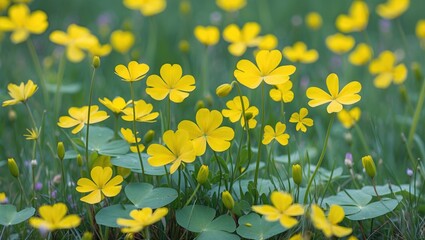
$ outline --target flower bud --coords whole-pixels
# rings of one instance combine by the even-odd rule
[[[190,45],[188,41],[186,40],[182,40],[180,41],[178,46],[180,51],[183,53],[188,53],[190,50]]]
[[[253,113],[251,112],[245,112],[245,116],[246,120],[248,120],[252,118],[253,118]]]
[[[146,144],[149,144],[153,139],[155,135],[155,131],[153,130],[148,130],[144,136],[143,138],[143,142]]]
[[[92,240],[93,238],[93,234],[90,232],[86,232],[88,231],[84,232],[83,236],[82,236],[81,240]]]
[[[205,108],[205,104],[204,101],[200,100],[198,100],[195,106],[195,111],[197,111],[202,108]]]
[[[9,170],[12,175],[13,176],[17,178],[19,177],[19,169],[14,159],[15,158],[8,158],[8,166]]]
[[[79,167],[82,167],[83,166],[83,162],[82,157],[79,153],[77,156],[77,163]]]
[[[57,147],[57,154],[59,159],[62,160],[64,159],[65,154],[65,150],[63,142],[58,142]]]
[[[196,179],[199,184],[205,184],[203,183],[207,182],[209,174],[209,169],[207,165],[202,165],[199,170],[197,175]]]
[[[421,67],[419,63],[417,62],[413,62],[411,66],[412,69],[416,80],[420,81],[424,78],[423,77],[421,70]]]
[[[92,65],[96,70],[100,65],[100,60],[99,56],[94,56],[92,61]]]
[[[37,160],[33,159],[34,160],[31,160],[30,164],[31,162],[31,166],[37,166],[38,164]]]
[[[180,4],[179,9],[182,15],[188,15],[191,11],[191,5],[189,1],[188,0],[184,0],[180,2]]]
[[[230,84],[226,83],[221,85],[216,88],[216,95],[220,97],[224,97],[228,95],[232,90],[233,87],[232,84]]]
[[[4,204],[8,203],[8,199],[5,193],[4,192],[0,192],[0,204]]]
[[[224,205],[228,210],[232,210],[234,206],[235,205],[234,200],[232,196],[228,191],[224,191],[223,193],[222,191],[222,201]]]
[[[352,168],[353,166],[353,158],[351,153],[346,153],[344,161],[344,163],[348,168]]]
[[[11,122],[13,122],[17,119],[17,115],[15,111],[12,109],[10,109],[8,113],[8,117]]]
[[[302,180],[302,167],[298,164],[294,164],[292,167],[292,175],[294,183],[298,185],[299,186],[301,184]]]
[[[366,171],[367,174],[373,179],[375,177],[376,173],[376,169],[375,164],[371,156],[369,155],[362,157],[362,162],[363,166]]]

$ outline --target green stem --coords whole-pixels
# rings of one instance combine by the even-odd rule
[[[57,78],[56,88],[55,95],[55,116],[58,116],[60,107],[61,107],[62,96],[61,91],[62,84],[64,73],[65,65],[66,61],[65,54],[64,52],[61,57],[58,69]]]
[[[259,169],[261,157],[262,142],[261,142],[263,135],[263,127],[265,115],[265,99],[264,95],[265,90],[264,83],[262,83],[261,86],[261,118],[259,130],[258,150],[257,155],[256,165],[254,177],[254,186],[257,192],[258,192],[258,185],[257,187],[258,179]],[[254,200],[255,205],[256,204],[258,195],[257,193]],[[245,126],[248,127],[248,122],[245,122]]]
[[[93,68],[93,72],[92,73],[90,87],[89,91],[89,95],[88,110],[87,114],[86,133],[85,154],[86,163],[86,167],[88,175],[90,175],[89,166],[89,151],[88,147],[89,141],[89,133],[91,109],[92,97],[93,97],[94,83],[96,68]]]
[[[418,101],[416,107],[413,117],[413,119],[411,127],[409,131],[408,139],[407,144],[409,148],[412,148],[413,139],[416,131],[417,126],[419,122],[421,113],[425,99],[425,79],[422,83],[422,85]]]
[[[291,186],[290,181],[289,174],[291,171],[292,166],[291,163],[291,158],[290,145],[288,140],[287,148],[288,162],[288,170],[287,168],[288,178],[287,177],[289,192],[291,192]],[[281,104],[281,108],[283,120],[283,121],[286,126],[286,117],[284,109],[284,103],[282,98]]]
[[[145,174],[144,167],[140,151],[139,146],[139,141],[138,143],[137,138],[136,119],[136,109],[135,98],[134,93],[133,82],[130,81],[130,90],[133,107],[133,119],[132,123],[133,127],[133,132],[135,139],[136,147],[140,163],[142,171],[143,178],[144,180]]]
[[[18,175],[17,179],[20,187],[21,195],[20,204],[20,208],[24,207],[23,206],[23,201],[24,197],[25,195],[25,201],[26,199],[25,192],[21,181]]]
[[[399,17],[396,21],[397,22],[397,26],[399,31],[399,33],[401,36],[402,42],[404,46],[406,52],[406,56],[409,57],[408,43],[407,42],[406,35],[401,24],[401,21]]]
[[[198,183],[194,191],[190,197],[186,202],[184,206],[185,207],[191,202],[194,196],[195,196],[201,185]]]
[[[204,58],[202,64],[202,74],[203,78],[202,81],[202,85],[204,96],[205,97],[209,95],[209,91],[208,76],[208,58],[209,48],[207,47],[206,46],[205,51]]]
[[[38,76],[40,78],[40,82],[43,94],[44,102],[47,104],[49,102],[48,95],[47,87],[43,74],[42,68],[39,60],[34,46],[31,40],[29,39],[25,42],[27,42],[27,46],[29,50],[30,54]]]
[[[313,173],[309,179],[309,181],[305,192],[304,201],[303,201],[305,205],[307,202],[308,194],[313,181],[315,176],[317,173],[322,163],[326,152],[328,141],[333,123],[335,118],[336,113],[332,113],[331,117],[327,130],[324,143],[323,146],[322,151],[317,164]]]
[[[169,97],[167,103],[168,120],[167,126],[167,130],[170,130],[171,126],[171,100]]]
[[[363,147],[366,152],[366,153],[370,153],[370,150],[366,142],[363,132],[360,127],[356,124],[354,124],[354,127],[360,139],[360,141]]]
[[[222,176],[223,176],[222,171],[221,165],[219,161],[218,157],[215,151],[213,151],[214,155],[215,158],[218,165],[219,171],[219,184],[218,193],[222,192],[219,190],[221,190]],[[226,186],[227,188],[227,185]]]

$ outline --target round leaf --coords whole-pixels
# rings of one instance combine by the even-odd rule
[[[7,204],[5,205],[0,205],[0,225],[8,226],[10,225],[14,225],[22,222],[28,219],[35,214],[35,209],[31,207],[27,208],[24,209],[18,212],[17,211],[15,206],[13,205]]]
[[[131,183],[125,187],[125,192],[127,197],[137,208],[141,208],[148,207],[155,209],[156,208],[162,207],[170,203],[176,199],[178,195],[177,191],[171,188],[156,188],[154,189],[152,185],[145,183]]]
[[[130,219],[129,215],[132,210],[137,209],[135,206],[131,205],[113,205],[102,209],[97,213],[95,217],[97,224],[115,228],[120,226],[116,223],[118,218],[125,218]]]
[[[269,222],[265,220],[265,219],[254,213],[250,213],[250,214],[243,216],[239,219],[239,226],[236,230],[238,234],[244,238],[249,239],[266,239],[270,238],[287,230],[278,222],[280,221],[273,222]]]

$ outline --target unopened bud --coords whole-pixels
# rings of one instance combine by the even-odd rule
[[[94,56],[92,61],[92,65],[95,69],[99,67],[100,65],[100,58],[98,56]]]
[[[245,118],[248,120],[252,118],[253,118],[253,113],[251,112],[245,112]]]
[[[199,170],[197,175],[196,179],[199,184],[205,184],[203,183],[207,182],[209,174],[209,169],[207,165],[202,165]]]
[[[205,108],[205,104],[204,101],[200,100],[198,100],[195,106],[195,111],[197,111],[202,108]]]
[[[17,119],[17,115],[15,111],[12,109],[10,109],[8,113],[8,117],[11,122],[15,121]]]
[[[63,142],[58,142],[57,147],[57,154],[59,159],[62,160],[64,159],[65,154],[65,150]]]
[[[234,206],[235,205],[234,200],[232,196],[228,191],[224,191],[222,194],[222,201],[224,205],[228,210],[232,210]]]
[[[183,53],[188,53],[190,50],[190,45],[188,41],[186,40],[182,40],[180,41],[178,46],[180,51]]]
[[[8,166],[9,170],[12,175],[13,176],[17,178],[19,177],[19,169],[14,159],[15,158],[8,158]]]
[[[221,85],[216,88],[216,95],[220,97],[224,97],[228,95],[232,90],[233,87],[232,84],[230,84],[226,83]]]
[[[191,6],[189,1],[188,0],[184,0],[180,2],[180,4],[179,9],[182,15],[186,15],[190,13],[191,9]]]
[[[60,184],[62,181],[62,175],[60,174],[58,174],[54,176],[52,180],[53,183],[56,184]]]
[[[371,156],[369,155],[362,157],[362,163],[365,170],[369,177],[374,178],[376,174],[376,169],[375,164]]]
[[[298,185],[299,186],[301,184],[302,180],[302,169],[301,165],[298,164],[294,164],[292,167],[292,175],[294,183]]]
[[[83,160],[81,155],[79,153],[77,156],[77,163],[79,167],[82,167],[83,165]]]
[[[413,62],[411,66],[412,69],[416,80],[420,81],[424,78],[423,77],[421,70],[420,64],[417,62]]]
[[[82,236],[81,240],[92,240],[93,238],[93,234],[90,232],[84,232],[83,236]]]
[[[153,139],[155,135],[155,131],[153,130],[148,130],[145,134],[143,138],[143,142],[146,144],[149,144]]]
[[[353,166],[353,158],[351,153],[346,153],[344,161],[344,163],[348,168],[352,168]]]
[[[37,160],[33,159],[34,160],[31,160],[30,164],[31,162],[31,166],[37,166],[38,164]]]

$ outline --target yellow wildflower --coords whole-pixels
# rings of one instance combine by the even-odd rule
[[[307,50],[307,45],[303,42],[296,42],[292,47],[290,46],[284,48],[282,52],[284,57],[290,61],[292,62],[311,63],[316,62],[319,56],[317,51],[313,49],[309,50]]]
[[[242,96],[242,103],[241,101],[241,97],[239,96],[233,98],[233,100],[227,101],[226,106],[230,109],[223,109],[222,112],[223,116],[229,118],[230,121],[234,123],[240,120],[241,122],[241,126],[245,128],[245,118],[246,116],[247,117],[248,123],[248,127],[251,128],[255,128],[257,121],[255,120],[255,116],[257,116],[259,112],[258,108],[254,106],[250,106],[249,100],[246,96]],[[245,117],[242,114],[243,114],[242,108],[243,109],[244,109]]]
[[[159,112],[152,112],[153,108],[153,105],[147,103],[143,100],[137,100],[139,101],[135,101],[135,121],[142,122],[155,122],[157,117],[159,116]],[[122,119],[126,121],[130,121],[130,122],[134,120],[133,113],[133,107],[131,106],[126,108],[122,111],[125,115],[122,116]]]
[[[72,131],[73,134],[76,134],[82,130],[85,125],[90,124],[97,123],[105,120],[109,117],[105,111],[98,111],[99,107],[96,105],[91,105],[90,108],[90,123],[88,123],[88,112],[89,108],[88,106],[84,106],[80,108],[74,107],[69,108],[68,112],[70,116],[61,116],[59,119],[58,126],[63,128],[67,128],[76,127]]]
[[[352,3],[349,10],[349,14],[348,15],[342,14],[337,17],[336,22],[336,26],[338,30],[345,33],[352,32],[356,32],[363,31],[366,27],[368,23],[369,13],[369,11],[367,3],[362,0],[356,0],[352,2]]]
[[[339,113],[338,111],[337,117],[344,127],[348,129],[355,125],[359,120],[361,115],[361,111],[359,107],[355,107],[350,110],[348,110],[342,109]]]
[[[123,227],[121,230],[124,233],[137,233],[143,230],[144,228],[157,222],[162,218],[167,215],[169,209],[165,208],[159,208],[157,209],[153,212],[151,208],[145,208],[138,210],[139,209],[132,210],[130,213],[130,217],[133,219],[118,218],[117,220],[117,224]]]
[[[349,51],[354,47],[355,43],[354,37],[350,36],[344,35],[340,33],[336,33],[336,34],[328,36],[326,39],[326,44],[329,49],[333,52],[337,54],[341,54],[345,53]]]
[[[123,2],[126,7],[133,10],[139,10],[143,16],[152,16],[161,13],[165,9],[167,4],[166,0],[124,0]]]
[[[364,43],[359,43],[353,51],[353,52],[350,53],[349,58],[349,62],[354,65],[358,66],[363,65],[370,61],[372,57],[372,50],[370,46]]]
[[[135,61],[130,61],[132,62],[129,62],[127,67],[124,65],[120,64],[115,67],[115,74],[119,76],[124,81],[131,82],[138,81],[145,77],[148,71],[149,71],[149,67],[148,65],[143,63],[139,63]]]
[[[247,22],[241,29],[235,24],[228,25],[223,32],[223,36],[224,40],[230,43],[228,49],[231,54],[238,57],[244,54],[248,46],[249,47],[253,47],[258,45],[260,41],[259,35],[261,28],[259,24],[255,22]]]
[[[39,137],[39,130],[37,129],[26,129],[27,132],[28,133],[23,135],[26,137],[26,140],[37,140]]]
[[[296,112],[292,114],[289,120],[289,122],[294,123],[296,123],[296,131],[300,131],[305,132],[307,131],[307,127],[309,127],[313,126],[314,122],[313,119],[309,118],[307,118],[308,113],[308,109],[304,108],[301,108],[299,112],[300,113]]]
[[[4,192],[0,192],[0,204],[3,204],[8,202],[8,199],[5,193]]]
[[[398,17],[402,14],[409,8],[410,0],[387,0],[387,2],[386,3],[380,4],[376,7],[376,11],[382,18],[389,19],[393,19]]]
[[[273,140],[276,140],[280,145],[285,146],[288,144],[290,138],[289,134],[285,133],[286,127],[286,125],[280,122],[277,122],[274,130],[270,125],[266,125],[264,128],[264,132],[263,137],[262,144],[267,145]]]
[[[96,40],[93,45],[92,45],[88,48],[88,52],[93,56],[102,57],[108,55],[111,51],[112,49],[110,45],[108,44],[101,45],[97,38],[96,39]]]
[[[67,206],[63,203],[57,203],[53,205],[45,205],[41,206],[38,210],[40,217],[32,217],[29,219],[29,223],[32,227],[37,228],[43,231],[53,231],[59,229],[69,229],[74,228],[80,225],[81,219],[77,214],[66,215],[68,210]]]
[[[105,97],[103,99],[99,98],[99,102],[101,103],[115,114],[117,115],[121,113],[127,106],[129,103],[130,102],[126,102],[123,98],[118,96],[119,97],[115,97],[112,101]]]
[[[267,35],[260,37],[260,39],[258,45],[258,49],[261,50],[271,50],[276,49],[276,48],[278,44],[278,40],[276,36],[272,34],[267,34]]]
[[[376,167],[373,158],[369,155],[362,157],[362,163],[363,167],[365,170],[368,176],[372,178],[373,179],[376,175]]]
[[[0,12],[3,12],[1,11],[6,10],[10,3],[10,0],[0,0]]]
[[[282,84],[275,85],[274,88],[269,91],[269,94],[272,99],[273,100],[277,102],[282,101],[285,103],[287,103],[291,102],[294,98],[294,94],[291,90],[293,85],[291,81],[288,81]]]
[[[132,130],[128,128],[121,128],[120,132],[121,132],[123,138],[131,145],[130,147],[130,151],[136,153],[137,153],[137,148],[136,144],[138,144],[139,151],[142,152],[145,148],[145,146],[144,145],[140,143],[141,139],[140,137],[137,137],[137,140],[136,137],[138,133],[139,132],[136,132],[136,136],[134,135]]]
[[[246,0],[216,0],[216,4],[222,9],[228,12],[234,12],[239,10],[246,6]]]
[[[422,19],[418,21],[416,25],[415,31],[417,38],[422,39],[420,40],[425,40],[425,20],[423,19]]]
[[[386,88],[393,82],[396,84],[402,84],[406,80],[407,76],[407,69],[404,64],[400,64],[396,65],[396,58],[395,54],[390,51],[383,51],[376,59],[372,60],[369,66],[369,72],[374,75],[377,75],[374,80],[374,85],[378,88]]]
[[[113,48],[113,49],[122,54],[127,53],[134,44],[135,40],[135,38],[132,32],[129,31],[117,30],[113,32],[112,31],[110,38],[110,42]]]
[[[216,45],[218,42],[220,38],[220,33],[218,28],[214,26],[196,26],[194,30],[194,34],[198,41],[207,46],[209,46]]]
[[[2,103],[2,107],[19,104],[20,103],[24,103],[36,92],[38,88],[37,84],[34,84],[32,80],[27,80],[29,81],[25,84],[26,83],[21,83],[19,86],[15,84],[11,83],[8,84],[8,88],[9,94],[12,99],[11,100],[7,100]]]
[[[322,18],[320,14],[316,12],[311,12],[307,14],[305,18],[306,25],[311,29],[313,30],[317,30],[321,28],[322,24]]]
[[[311,207],[312,211],[311,212],[311,218],[313,222],[314,227],[322,231],[327,238],[331,238],[333,236],[340,238],[348,235],[352,233],[352,229],[337,225],[344,219],[345,215],[344,211],[342,207],[338,205],[331,205],[329,210],[328,217],[326,217],[322,209],[318,205],[314,204]]]

